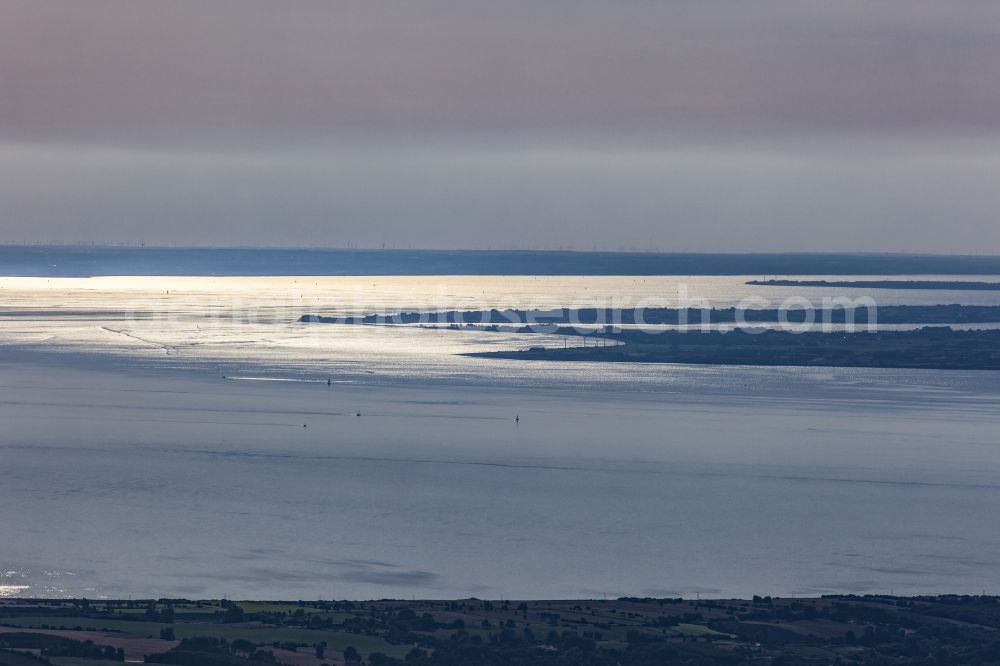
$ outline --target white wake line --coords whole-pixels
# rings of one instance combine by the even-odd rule
[[[324,379],[309,379],[297,378],[275,377],[243,376],[238,376],[226,375],[222,379],[237,381],[283,382],[294,383],[342,384],[348,384],[355,383],[351,380],[335,379],[328,380]]]
[[[176,347],[172,347],[152,340],[146,339],[124,331],[102,326],[101,330],[116,334],[159,348],[167,355],[180,355],[180,351]]]

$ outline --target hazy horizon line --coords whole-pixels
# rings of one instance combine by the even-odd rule
[[[830,256],[911,257],[1000,258],[1000,253],[988,252],[980,253],[958,252],[908,252],[904,251],[835,249],[827,250],[775,250],[771,251],[681,250],[631,248],[603,248],[581,249],[577,248],[479,247],[448,248],[444,247],[395,247],[360,245],[282,245],[278,244],[258,245],[211,245],[142,243],[132,242],[56,242],[28,241],[18,242],[0,241],[0,249],[47,248],[146,250],[198,250],[243,251],[247,250],[376,252],[479,253],[543,253],[690,256]]]

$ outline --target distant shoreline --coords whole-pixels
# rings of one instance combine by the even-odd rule
[[[889,306],[871,314],[867,308],[835,309],[823,312],[800,310],[709,310],[660,308],[607,310],[602,309],[530,311],[513,309],[476,311],[404,312],[394,314],[336,317],[308,314],[300,316],[299,323],[383,326],[403,325],[440,326],[513,333],[559,335],[582,340],[582,344],[558,348],[534,346],[529,349],[467,353],[469,357],[520,360],[696,364],[712,365],[804,366],[960,370],[1000,370],[1000,329],[955,330],[947,324],[997,322],[1000,306]],[[878,330],[878,323],[923,325],[913,330]],[[822,330],[824,322],[856,326],[855,331]],[[786,328],[768,329],[763,327],[781,322]],[[655,326],[683,326],[677,330]]]
[[[992,330],[957,331],[946,327],[929,327],[910,331],[884,331],[876,333],[793,333],[784,331],[676,332],[648,333],[628,330],[601,334],[601,337],[624,344],[559,348],[533,347],[527,350],[470,353],[471,357],[520,360],[697,364],[706,365],[728,365],[848,367],[954,370],[1000,370],[1000,331]],[[556,334],[574,335],[573,329],[560,329]]]
[[[749,285],[764,286],[841,288],[878,289],[914,289],[937,290],[1000,291],[1000,282],[962,281],[905,281],[891,280],[869,281],[835,281],[819,280],[815,281],[793,280],[752,280],[745,283]]]

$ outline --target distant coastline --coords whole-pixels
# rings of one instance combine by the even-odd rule
[[[1000,282],[964,281],[921,281],[909,280],[905,281],[895,280],[863,281],[836,281],[818,280],[814,281],[794,280],[776,280],[752,280],[747,282],[748,285],[763,286],[843,288],[876,289],[915,289],[940,290],[993,291],[1000,291]]]
[[[893,306],[878,311],[877,323],[939,324],[908,330],[867,329],[868,309],[835,309],[825,313],[830,323],[852,322],[861,328],[852,331],[765,329],[760,326],[780,321],[793,326],[807,317],[806,310],[681,310],[665,308],[642,310],[570,310],[536,311],[512,310],[417,312],[337,318],[306,314],[298,322],[310,324],[443,326],[531,334],[542,333],[580,339],[582,344],[556,348],[537,346],[524,350],[469,353],[474,357],[524,360],[794,366],[820,366],[930,369],[1000,370],[1000,329],[955,330],[944,323],[995,323],[1000,315],[998,306]],[[702,321],[718,324],[738,324],[734,329],[648,329],[635,320],[641,315],[643,325],[700,325]]]
[[[957,331],[946,327],[929,327],[911,331],[884,331],[876,333],[794,333],[783,331],[680,332],[674,331],[651,333],[627,330],[600,335],[619,344],[608,346],[569,346],[565,348],[533,347],[527,350],[472,353],[474,357],[524,360],[741,365],[855,367],[958,370],[1000,370],[1000,330]],[[558,329],[555,334],[575,335],[575,329]]]

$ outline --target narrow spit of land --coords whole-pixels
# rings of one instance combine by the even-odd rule
[[[562,348],[534,346],[521,350],[473,353],[469,356],[498,359],[742,365],[863,367],[930,369],[1000,370],[1000,329],[954,330],[947,323],[987,323],[997,321],[1000,307],[945,305],[941,306],[895,306],[872,311],[865,308],[838,309],[820,313],[806,311],[657,309],[641,310],[558,310],[546,311],[494,310],[475,312],[404,313],[341,318],[307,314],[299,318],[301,323],[383,325],[427,325],[533,334],[542,333],[566,336],[567,342]],[[704,322],[740,324],[732,330],[650,330],[642,325],[684,323],[696,326]],[[794,326],[812,317],[816,326],[807,331],[757,328],[743,325],[779,322]],[[853,332],[816,330],[820,322],[841,323],[852,322],[861,326]],[[911,330],[867,329],[867,323],[924,325]],[[588,345],[587,338],[598,339]],[[578,338],[580,344],[568,344]]]
[[[923,280],[911,281],[891,280],[855,281],[799,280],[788,280],[775,279],[771,280],[752,280],[747,282],[748,285],[794,287],[825,287],[848,288],[884,289],[960,290],[969,291],[995,291],[1000,290],[1000,283],[996,282],[968,281],[943,281]]]
[[[829,596],[820,598],[729,600],[696,600],[676,598],[630,598],[591,600],[531,601],[473,599],[421,601],[246,601],[166,599],[126,600],[6,600],[0,604],[0,664],[11,666],[99,666],[122,660],[197,666],[235,666],[265,663],[310,666],[351,664],[428,666],[524,664],[528,665],[639,666],[670,664],[984,664],[1000,662],[1000,598],[988,596],[934,596],[905,598],[889,596]]]
[[[486,352],[471,355],[480,357],[531,360],[587,361],[740,365],[860,367],[929,369],[1000,370],[1000,330],[955,330],[945,327],[928,327],[917,330],[843,333],[808,332],[799,334],[780,330],[754,331],[738,330],[727,332],[686,332],[668,331],[653,333],[631,330],[600,332],[601,340],[618,343],[606,346],[568,346],[562,349],[537,347],[516,351]],[[560,328],[556,334],[579,335],[576,329]]]

